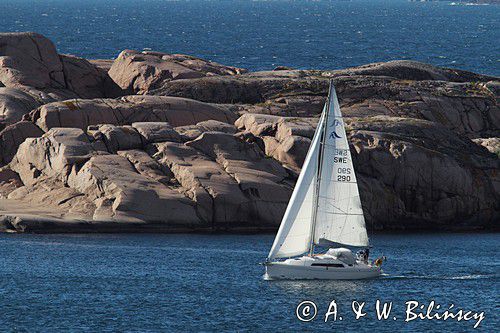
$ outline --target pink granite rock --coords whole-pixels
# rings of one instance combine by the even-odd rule
[[[40,137],[43,133],[43,131],[31,122],[27,121],[21,121],[9,126],[8,126],[0,132],[0,141],[1,165],[6,164],[10,162],[17,151],[18,146],[28,138]]]
[[[0,33],[0,87],[4,87],[0,93],[0,125],[11,124],[21,119],[22,115],[27,113],[41,104],[72,98],[82,98],[115,97],[123,95],[122,90],[110,78],[108,74],[85,59],[67,55],[59,55],[53,43],[42,35],[34,33]]]
[[[31,95],[21,90],[13,88],[0,87],[0,124],[12,124],[22,119],[23,115],[28,113],[32,110],[40,106],[40,103]]]
[[[197,78],[214,75],[230,75],[239,74],[246,71],[242,69],[218,64],[217,63],[185,55],[168,54],[156,52],[125,50],[116,59],[109,71],[111,78],[123,89],[129,93],[144,94],[161,87],[168,82],[173,80]]]
[[[275,229],[280,221],[306,154],[325,100],[329,79],[334,80],[345,119],[367,224],[370,229],[426,229],[496,228],[500,217],[500,189],[497,135],[500,123],[498,78],[407,61],[371,64],[343,70],[282,70],[247,73],[240,69],[188,56],[149,52],[124,51],[110,68],[110,61],[91,62],[74,56],[58,55],[52,43],[38,34],[0,34],[0,128],[6,126],[0,133],[0,230],[21,232],[116,231],[261,230]],[[122,88],[145,95],[121,96]],[[109,69],[116,84],[107,73]]]
[[[25,118],[34,122],[42,129],[46,131],[54,127],[74,127],[85,129],[89,126],[101,124],[128,125],[137,122],[167,122],[172,126],[181,126],[193,124],[206,120],[216,120],[231,123],[236,119],[235,115],[223,108],[192,100],[182,98],[154,96],[128,96],[117,99],[71,100],[47,104],[35,110]]]

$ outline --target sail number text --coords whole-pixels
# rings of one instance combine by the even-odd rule
[[[337,171],[336,180],[342,182],[347,182],[351,181],[351,176],[352,172],[350,167],[338,167],[336,171]],[[333,159],[334,164],[347,164],[348,162],[348,150],[346,149],[335,149],[335,153],[334,160]]]
[[[338,168],[337,169],[337,181],[346,182],[352,181],[351,180],[351,175],[350,177],[351,171],[351,169],[347,167],[340,167]]]

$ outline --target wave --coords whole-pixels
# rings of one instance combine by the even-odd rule
[[[488,3],[478,3],[470,2],[472,3],[460,2],[452,2],[448,5],[453,6],[486,6],[491,5]]]
[[[499,278],[500,274],[493,274],[495,273],[487,274],[473,274],[453,276],[426,275],[392,275],[383,273],[381,278],[388,279],[410,279],[433,280],[465,280],[488,279],[492,279]]]

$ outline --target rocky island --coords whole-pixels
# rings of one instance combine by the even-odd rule
[[[186,55],[125,50],[114,60],[88,60],[58,53],[50,40],[36,33],[1,33],[0,39],[0,230],[6,232],[146,232],[274,230],[279,225],[308,148],[324,103],[330,78],[334,80],[346,122],[368,228],[372,230],[469,230],[498,229],[500,218],[500,139],[499,78],[455,69],[440,68],[412,61],[392,61],[339,70],[297,70],[281,66],[269,71],[253,72]]]

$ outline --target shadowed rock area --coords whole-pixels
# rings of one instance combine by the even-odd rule
[[[346,122],[368,229],[389,230],[431,230],[498,229],[500,214],[499,143],[500,139],[499,78],[453,69],[447,69],[410,61],[392,61],[339,70],[296,70],[280,67],[273,71],[253,72],[185,55],[125,50],[114,60],[90,60],[58,54],[52,42],[36,33],[0,33],[0,224],[0,230],[10,232],[147,232],[275,230],[280,222],[311,141],[324,103],[330,78],[334,81]]]

